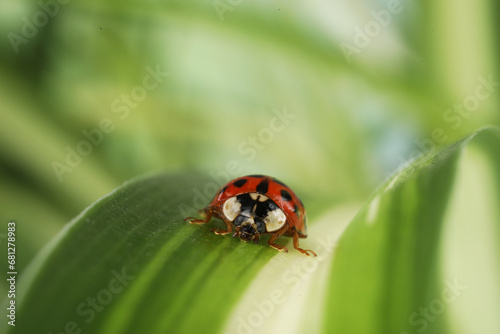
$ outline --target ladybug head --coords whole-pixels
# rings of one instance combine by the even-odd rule
[[[240,236],[241,240],[245,241],[249,241],[253,240],[257,231],[256,230],[250,223],[245,223],[247,224],[243,224],[240,229]]]
[[[247,242],[252,240],[256,243],[258,243],[260,233],[262,233],[265,231],[265,227],[264,222],[259,219],[254,220],[253,217],[243,216],[245,215],[240,215],[236,217],[233,223],[236,227],[236,231],[233,235],[234,238],[239,236],[241,240]]]

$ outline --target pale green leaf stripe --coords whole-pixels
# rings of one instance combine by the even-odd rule
[[[99,201],[87,210],[61,235],[53,246],[36,260],[35,268],[27,272],[32,278],[25,278],[18,286],[18,291],[27,291],[18,308],[16,328],[10,328],[11,333],[56,333],[75,326],[84,333],[160,333],[191,332],[218,333],[230,310],[258,271],[277,252],[264,244],[254,245],[244,244],[233,238],[214,235],[209,230],[215,226],[192,225],[185,223],[178,207],[181,203],[193,206],[193,187],[203,187],[208,179],[195,175],[162,175],[141,179],[127,184]],[[122,273],[126,275],[122,284],[114,278]]]
[[[498,284],[500,277],[500,254],[498,245],[500,240],[500,218],[498,206],[500,202],[500,132],[496,127],[481,130],[430,158],[423,159],[397,175],[374,194],[373,198],[364,206],[342,236],[334,258],[323,322],[325,333],[398,333],[500,333],[500,324],[497,316],[500,304],[500,291]],[[468,194],[468,200],[463,200],[463,193]],[[481,304],[493,308],[484,310]],[[465,246],[465,252],[460,249]]]
[[[450,319],[450,332],[455,334],[476,333],[496,333],[500,332],[500,264],[500,162],[500,148],[498,144],[500,137],[496,137],[494,132],[484,132],[477,135],[463,151],[463,162],[459,164],[457,171],[457,179],[444,224],[444,234],[442,258],[444,276],[459,279],[460,283],[464,288],[447,306],[448,315]]]
[[[315,251],[319,257],[306,257],[299,253],[292,250],[291,241],[287,245],[290,249],[289,253],[281,253],[277,255],[263,267],[229,317],[223,333],[284,333],[291,334],[316,333],[320,332],[323,316],[324,293],[328,277],[331,261],[338,238],[355,215],[359,207],[358,203],[340,205],[319,217],[315,219],[308,230],[309,237],[301,241],[301,246]]]

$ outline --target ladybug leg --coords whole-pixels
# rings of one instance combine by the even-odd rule
[[[206,215],[204,219],[200,219],[195,217],[188,217],[184,218],[184,221],[189,221],[190,223],[197,224],[201,224],[208,223],[212,217],[213,213],[212,210],[207,210],[206,213]]]
[[[203,219],[201,219],[194,217],[191,216],[189,217],[184,218],[184,221],[189,221],[189,223],[198,224],[205,223],[207,222]]]
[[[317,255],[314,251],[310,250],[305,250],[301,248],[299,248],[299,237],[297,231],[294,231],[293,238],[293,244],[295,249],[308,256],[312,255],[315,257],[317,257]],[[312,254],[309,254],[310,253]]]
[[[275,243],[275,242],[284,232],[284,230],[281,230],[274,234],[272,234],[268,241],[269,246],[279,251],[289,252],[288,251],[288,249],[284,246]]]
[[[230,234],[232,231],[233,227],[231,223],[225,220],[224,221],[227,227],[227,230],[216,228],[215,228],[210,231],[218,235],[223,235]]]

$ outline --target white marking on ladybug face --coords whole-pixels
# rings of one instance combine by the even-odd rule
[[[267,232],[272,232],[278,230],[283,227],[286,222],[286,217],[282,210],[280,209],[276,209],[272,211],[269,211],[267,215],[264,219],[265,225],[266,223],[266,228]]]
[[[226,218],[230,221],[232,222],[239,215],[241,211],[241,203],[235,198],[237,197],[232,197],[225,201],[223,205],[223,213]]]
[[[256,193],[249,193],[250,196],[253,200],[261,202],[264,202],[269,199],[267,196]]]

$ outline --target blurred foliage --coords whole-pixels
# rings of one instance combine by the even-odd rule
[[[18,224],[18,268],[20,272],[34,255],[70,218],[129,178],[153,170],[188,170],[218,174],[218,180],[250,173],[272,174],[286,182],[302,197],[312,218],[333,204],[364,199],[379,182],[421,150],[449,144],[486,124],[500,124],[498,85],[466,116],[446,112],[475,94],[482,78],[500,81],[498,1],[486,0],[457,4],[449,0],[435,2],[401,1],[401,10],[347,61],[341,43],[355,45],[356,27],[363,30],[375,19],[371,11],[386,10],[391,2],[379,1],[332,2],[234,1],[222,15],[213,5],[220,2],[190,1],[70,1],[64,4],[51,0],[39,2],[23,0],[0,0],[0,177],[0,223],[15,220]],[[69,148],[75,150],[86,138],[82,132],[98,129],[108,118],[112,128],[73,169],[59,180],[53,168],[54,161],[65,165]],[[151,71],[169,72],[144,98],[129,102]],[[276,119],[276,113],[293,115],[284,120]],[[441,142],[430,141],[438,128]]]

